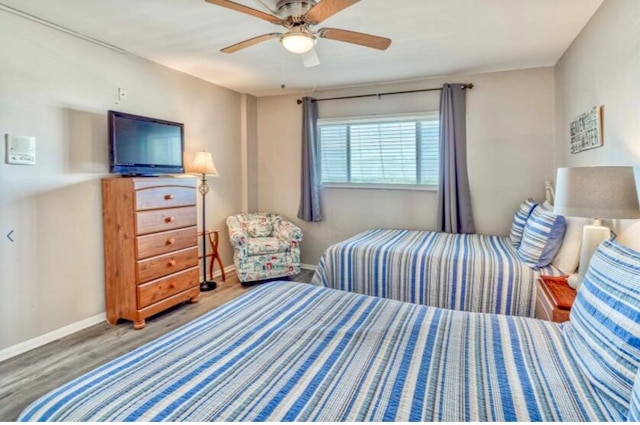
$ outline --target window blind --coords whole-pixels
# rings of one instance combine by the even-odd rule
[[[419,116],[367,119],[342,120],[338,121],[322,120],[319,125],[320,172],[322,184],[419,185],[434,186],[438,184],[439,145],[439,124],[437,112]]]

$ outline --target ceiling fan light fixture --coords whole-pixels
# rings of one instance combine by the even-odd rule
[[[313,49],[316,42],[316,38],[312,35],[307,33],[297,31],[293,32],[293,31],[283,35],[280,40],[285,49],[292,53],[297,54],[303,54],[308,52]]]

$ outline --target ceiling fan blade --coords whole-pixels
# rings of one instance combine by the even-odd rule
[[[281,33],[269,33],[246,40],[227,47],[222,49],[221,48],[221,52],[228,53],[233,53],[245,48],[252,46],[261,42],[269,40],[281,36]]]
[[[390,39],[363,33],[339,29],[329,28],[323,28],[318,33],[319,37],[324,38],[356,44],[380,50],[386,50],[391,43]]]
[[[233,2],[229,0],[204,0],[207,2],[216,5],[224,7],[243,13],[259,18],[274,24],[280,25],[284,23],[284,21],[276,16],[271,15],[267,13],[248,7],[238,3]]]
[[[303,65],[306,67],[312,67],[316,66],[320,64],[320,62],[319,58],[315,49],[312,49],[306,53],[305,52],[302,56]]]
[[[305,15],[306,21],[314,25],[319,23],[325,20],[344,9],[358,2],[360,0],[322,0],[311,8]]]

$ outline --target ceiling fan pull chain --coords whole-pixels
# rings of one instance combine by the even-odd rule
[[[281,89],[285,89],[286,88],[285,79],[285,49],[281,45]]]
[[[313,72],[313,82],[312,93],[315,93],[317,89],[317,85],[318,75],[317,69],[314,69]]]

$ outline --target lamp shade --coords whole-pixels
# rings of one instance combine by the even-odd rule
[[[629,166],[594,166],[592,167],[581,167],[561,168],[557,169],[554,211],[557,214],[568,216],[613,219],[640,219],[640,209],[633,167]]]
[[[219,175],[217,170],[213,162],[211,152],[201,151],[196,153],[191,163],[186,167],[186,172],[194,174],[203,174],[215,176]]]

